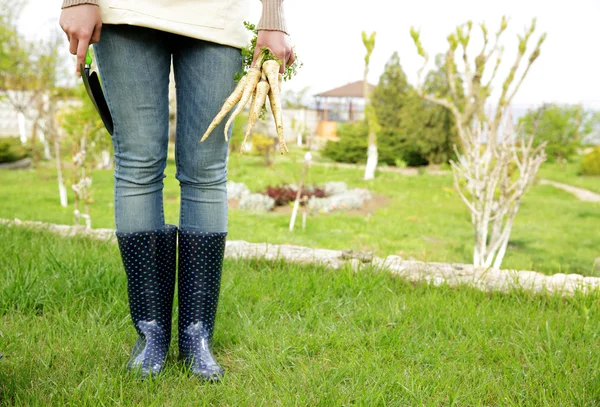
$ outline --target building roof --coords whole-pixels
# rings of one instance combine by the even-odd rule
[[[314,96],[325,97],[351,97],[362,98],[364,97],[363,90],[363,80],[357,81],[317,94]],[[376,87],[374,85],[368,84],[370,92]]]

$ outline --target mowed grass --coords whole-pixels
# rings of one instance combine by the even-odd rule
[[[429,175],[407,176],[395,173],[379,172],[376,179],[368,183],[362,180],[363,171],[359,169],[312,166],[306,182],[322,185],[329,181],[345,181],[352,187],[367,188],[386,199],[386,205],[366,214],[343,213],[309,216],[306,230],[301,230],[299,221],[293,234],[288,230],[289,214],[277,213],[256,214],[232,209],[229,215],[230,239],[325,248],[373,251],[377,256],[395,255],[425,261],[472,263],[473,234],[469,212],[453,188],[451,175]],[[524,198],[514,224],[508,251],[502,268],[535,270],[548,274],[561,272],[598,275],[593,269],[594,259],[600,256],[600,204],[579,201],[570,194],[547,185],[534,185]],[[2,172],[0,217],[68,224],[74,223],[72,198],[68,208],[59,207],[55,168],[48,162],[38,170]],[[254,192],[264,191],[268,185],[298,182],[302,164],[295,161],[302,158],[303,150],[295,148],[286,156],[275,155],[273,167],[265,167],[261,157],[232,154],[229,166],[229,180],[243,182]],[[111,170],[97,170],[94,174],[92,214],[92,227],[114,228],[113,179]],[[175,164],[169,159],[164,193],[166,221],[177,225],[179,209],[179,186],[174,176]],[[67,167],[66,178],[70,180],[70,172]]]
[[[516,292],[511,294],[485,293],[466,288],[433,287],[406,283],[385,272],[337,270],[262,261],[225,261],[215,335],[215,355],[227,372],[225,380],[217,385],[197,382],[177,360],[175,328],[167,372],[153,380],[141,381],[128,375],[124,367],[136,335],[128,315],[125,276],[116,245],[79,238],[65,239],[45,232],[0,226],[0,353],[0,405],[11,406],[340,406],[344,405],[391,406],[597,406],[600,402],[600,294],[562,298]]]
[[[538,175],[542,178],[544,178],[558,182],[564,183],[590,190],[597,193],[600,193],[600,176],[580,175],[581,167],[581,157],[576,157],[569,162],[562,164],[548,164],[541,167]]]

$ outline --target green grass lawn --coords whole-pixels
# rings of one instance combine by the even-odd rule
[[[43,232],[0,226],[0,353],[0,404],[7,406],[331,406],[352,405],[381,406],[597,406],[600,402],[600,295],[558,298],[520,293],[504,294],[410,284],[386,274],[365,270],[357,272],[262,261],[225,261],[215,335],[215,355],[227,372],[224,382],[204,385],[188,375],[177,360],[175,336],[164,376],[143,382],[127,375],[124,367],[136,335],[128,315],[125,275],[116,245],[78,238],[65,239]]]
[[[292,233],[288,232],[289,215],[276,213],[257,214],[231,209],[230,214],[230,238],[258,242],[283,243],[335,249],[349,249],[374,252],[379,256],[394,255],[426,261],[472,262],[473,235],[469,212],[452,187],[452,175],[430,175],[408,176],[381,171],[375,180],[367,183],[361,179],[363,172],[359,169],[312,166],[308,182],[322,184],[328,181],[345,181],[352,187],[367,187],[375,193],[387,198],[388,204],[367,215],[340,213],[309,217],[306,230],[298,229]],[[593,275],[592,264],[600,254],[600,204],[581,202],[568,193],[547,185],[535,185],[525,196],[514,225],[510,245],[502,267],[534,270],[549,274],[560,272]],[[48,163],[39,170],[2,172],[0,217],[68,224],[73,224],[73,207],[61,208],[58,201],[58,192],[54,167]],[[302,164],[296,162],[305,152],[293,148],[290,155],[276,156],[273,167],[265,167],[260,157],[232,154],[229,166],[229,180],[246,183],[252,191],[263,191],[268,185],[297,182]],[[112,171],[107,170],[94,173],[92,216],[93,227],[114,228],[113,187]],[[165,182],[165,212],[167,222],[177,223],[179,208],[179,191],[174,162],[169,160]]]
[[[562,164],[546,164],[541,166],[538,174],[540,177],[590,190],[597,193],[600,193],[600,176],[586,176],[578,175],[582,165],[579,159],[575,161]]]

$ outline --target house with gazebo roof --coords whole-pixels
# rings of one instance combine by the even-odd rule
[[[321,137],[332,138],[336,137],[337,123],[344,122],[350,122],[360,120],[364,117],[364,92],[363,81],[357,81],[314,95],[316,102],[316,109],[319,120],[317,125],[316,134]],[[369,91],[372,92],[375,87],[374,85],[368,84]]]

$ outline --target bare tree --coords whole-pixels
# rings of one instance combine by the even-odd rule
[[[53,141],[57,166],[57,176],[60,202],[63,207],[67,207],[67,192],[62,174],[63,167],[60,155],[60,145],[59,134],[55,127],[54,115],[55,111],[57,80],[60,63],[59,52],[60,38],[55,31],[47,40],[36,42],[26,41],[16,30],[16,22],[22,10],[22,5],[6,0],[0,0],[0,68],[0,97],[8,102],[17,113],[21,131],[22,142],[26,141],[24,126],[27,118],[33,125],[30,143],[35,153],[38,131],[44,146],[45,154],[49,155],[49,139]]]
[[[534,179],[540,165],[546,159],[544,142],[534,148],[533,139],[535,132],[527,134],[513,128],[510,110],[510,104],[534,61],[538,58],[545,34],[541,35],[534,50],[529,55],[524,69],[517,80],[517,72],[527,52],[528,41],[535,30],[535,18],[523,35],[519,35],[518,53],[515,60],[502,84],[499,100],[493,110],[485,112],[485,105],[490,95],[495,78],[502,60],[502,49],[500,39],[507,26],[507,19],[503,17],[491,48],[486,24],[480,24],[483,40],[483,45],[478,55],[471,61],[468,50],[473,25],[470,21],[456,29],[448,38],[449,48],[446,54],[446,74],[451,94],[445,98],[425,93],[422,88],[421,75],[428,61],[428,56],[422,45],[419,32],[411,28],[411,35],[419,53],[424,59],[423,67],[419,70],[417,90],[423,98],[448,108],[455,118],[461,146],[454,146],[457,157],[457,161],[451,161],[455,187],[463,201],[469,209],[475,236],[473,265],[499,268],[505,255],[512,227],[523,195]],[[492,71],[484,82],[486,68],[493,63]],[[456,54],[459,47],[462,51],[461,61],[457,63]],[[462,73],[458,67],[462,64]]]
[[[24,144],[26,140],[25,127],[25,114],[30,106],[34,103],[37,93],[32,84],[37,81],[31,61],[31,57],[34,47],[23,38],[17,31],[16,23],[19,18],[23,8],[23,4],[7,0],[0,0],[0,98],[9,104],[17,112],[19,124],[21,140]]]
[[[475,244],[473,262],[475,266],[500,268],[507,248],[512,227],[524,194],[533,181],[541,163],[546,160],[545,142],[533,147],[535,133],[526,134],[513,128],[510,114],[508,114],[498,140],[492,147],[491,143],[481,144],[484,138],[489,136],[490,132],[486,124],[481,125],[477,120],[466,133],[466,138],[461,140],[463,144],[463,152],[457,153],[458,161],[451,161],[456,190],[471,212],[471,218],[475,236]]]
[[[87,138],[90,131],[89,125],[84,125],[83,129],[80,129],[80,138],[73,137],[72,142],[73,181],[71,187],[75,194],[74,201],[74,208],[75,224],[80,226],[83,217],[87,228],[91,228],[91,218],[89,209],[90,195],[90,188],[92,184],[92,177],[91,170],[92,166],[88,164]],[[80,208],[83,203],[83,212]]]
[[[71,155],[73,167],[73,180],[71,188],[74,192],[74,208],[75,224],[80,225],[83,219],[87,228],[91,228],[90,204],[92,200],[91,193],[93,170],[110,143],[110,138],[102,121],[88,97],[82,89],[77,94],[82,103],[63,110],[60,116],[60,125],[71,140]]]
[[[60,133],[56,126],[56,120],[57,102],[59,98],[59,92],[57,88],[57,83],[59,72],[61,68],[60,62],[59,49],[62,43],[61,38],[55,33],[47,40],[40,43],[37,47],[37,51],[31,54],[33,65],[35,70],[33,74],[38,78],[30,84],[34,95],[34,110],[30,118],[41,131],[44,138],[49,139],[54,145],[57,174],[57,179],[61,206],[65,207],[68,205],[67,190],[65,184],[63,173],[63,162],[60,149]]]

